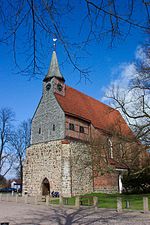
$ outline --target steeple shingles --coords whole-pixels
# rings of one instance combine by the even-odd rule
[[[53,51],[50,65],[48,72],[46,76],[43,81],[46,81],[52,79],[54,77],[55,77],[61,80],[65,81],[65,80],[61,73],[59,69],[58,61],[57,58],[56,51]]]

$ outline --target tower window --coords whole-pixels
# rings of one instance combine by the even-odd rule
[[[74,132],[75,128],[74,124],[70,123],[69,124],[69,130],[73,130]]]
[[[84,133],[84,127],[82,126],[80,126],[80,130],[79,128],[80,133]]]
[[[53,131],[55,131],[55,124],[53,124]]]
[[[63,88],[63,87],[59,82],[57,85],[57,90],[61,92]]]
[[[49,82],[46,86],[46,90],[49,91],[51,87],[51,84]]]
[[[38,133],[41,134],[41,129],[40,127]]]

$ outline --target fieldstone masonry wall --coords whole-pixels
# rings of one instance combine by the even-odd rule
[[[52,141],[47,143],[37,144],[33,145],[27,149],[26,159],[24,164],[24,168],[23,193],[27,192],[30,195],[42,195],[42,183],[45,177],[48,179],[50,186],[50,192],[54,191],[58,191],[61,195],[65,197],[69,197],[73,195],[78,195],[88,193],[95,191],[110,192],[116,192],[118,189],[118,174],[116,173],[108,174],[98,177],[93,180],[92,167],[91,161],[89,153],[89,146],[82,142],[74,141],[60,140],[58,141]]]
[[[72,180],[72,195],[76,195],[88,193],[93,192],[93,180],[92,167],[91,156],[89,153],[89,145],[88,145],[83,142],[82,142],[75,141],[70,143],[71,155],[71,162]]]
[[[33,145],[27,149],[26,158],[24,165],[24,172],[23,189],[23,193],[27,192],[28,194],[33,195],[41,195],[42,193],[42,182],[46,177],[49,181],[50,185],[50,191],[61,191],[61,148],[60,141],[54,141],[47,143],[43,144],[39,144]]]
[[[70,159],[71,157],[70,152],[71,154],[70,149],[70,144],[66,143],[63,143],[62,146],[62,157],[61,174],[61,192],[62,196],[69,197],[71,197],[71,164]]]
[[[23,189],[23,193],[27,192],[30,195],[42,195],[42,182],[46,177],[49,181],[50,185],[50,191],[59,191],[63,197],[68,197],[74,195],[83,193],[92,192],[93,188],[92,183],[92,172],[91,167],[83,168],[82,163],[85,158],[85,153],[87,150],[87,145],[82,143],[72,142],[67,141],[63,143],[63,141],[53,141],[43,144],[39,144],[33,145],[27,149],[26,160],[24,164],[24,174]]]

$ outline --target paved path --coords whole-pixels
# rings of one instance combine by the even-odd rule
[[[150,213],[145,214],[141,212],[128,212],[118,213],[113,210],[99,209],[95,212],[94,209],[88,209],[82,208],[78,210],[76,209],[63,208],[47,206],[25,204],[9,202],[0,202],[0,224],[3,222],[9,222],[9,225],[66,225],[110,225],[108,224],[115,225],[150,225]]]

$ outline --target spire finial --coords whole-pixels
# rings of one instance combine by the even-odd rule
[[[53,38],[53,46],[55,52],[56,50],[56,44],[57,38]]]

